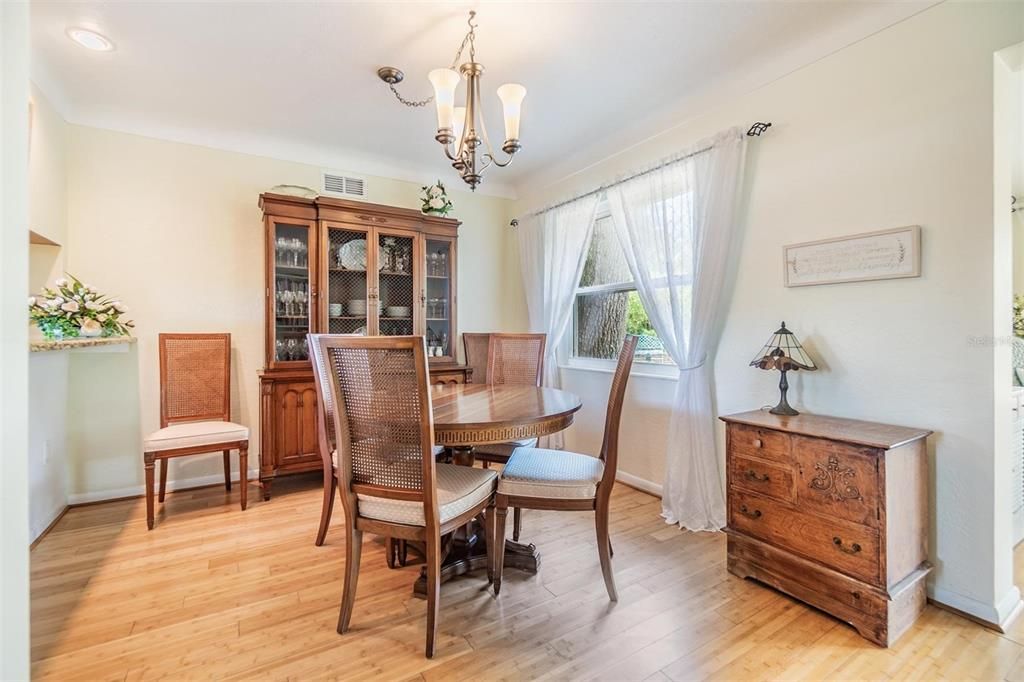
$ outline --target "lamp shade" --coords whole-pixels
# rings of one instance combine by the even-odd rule
[[[438,126],[438,130],[451,130],[453,125],[454,102],[456,89],[459,83],[460,77],[458,73],[451,69],[443,68],[430,71],[428,77],[434,89]]]
[[[519,140],[521,113],[521,105],[526,93],[526,88],[519,84],[510,83],[500,86],[496,91],[503,104],[503,109],[506,140]]]
[[[780,328],[776,330],[750,363],[750,366],[768,370],[779,370],[786,371],[803,369],[811,372],[818,368],[802,347],[796,336],[786,328],[785,322],[782,322]]]

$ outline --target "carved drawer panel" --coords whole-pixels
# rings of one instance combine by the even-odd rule
[[[728,432],[730,447],[740,452],[785,463],[791,463],[791,450],[790,435],[777,431],[740,424],[729,424]]]
[[[800,507],[806,511],[819,513],[875,527],[879,526],[879,486],[876,450],[823,439],[793,436],[793,454],[798,473],[797,494]]]
[[[792,467],[781,465],[757,458],[736,454],[730,460],[730,467],[731,485],[735,487],[758,493],[784,501],[793,502],[795,493],[794,486],[795,479]]]
[[[879,536],[877,529],[806,513],[762,496],[731,490],[729,498],[729,527],[743,533],[797,553],[847,574],[877,585],[880,581]]]

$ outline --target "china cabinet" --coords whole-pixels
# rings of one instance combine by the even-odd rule
[[[306,338],[307,333],[382,335],[424,335],[427,342],[432,380],[437,383],[468,383],[472,370],[457,363],[457,220],[423,215],[420,211],[323,197],[314,199],[266,193],[259,196],[264,218],[266,262],[265,363],[261,376],[261,478],[265,498],[269,498],[272,480],[276,475],[318,470],[322,461],[316,450],[316,394]]]

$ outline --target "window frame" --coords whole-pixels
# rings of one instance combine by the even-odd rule
[[[573,298],[570,334],[566,334],[566,340],[561,349],[565,359],[561,366],[566,369],[595,371],[609,373],[614,372],[617,362],[617,358],[593,358],[577,355],[578,347],[579,310],[578,301],[581,295],[616,293],[626,293],[638,290],[634,279],[624,282],[577,287]],[[631,374],[661,378],[676,378],[678,374],[678,367],[673,361],[669,364],[663,363],[648,362],[635,357]],[[594,224],[603,219],[613,220],[606,201],[602,199],[598,206],[593,220]]]

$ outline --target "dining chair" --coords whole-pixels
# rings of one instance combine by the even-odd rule
[[[502,384],[540,386],[542,378],[546,334],[492,333],[487,335],[487,355],[485,378],[486,384]],[[527,438],[510,442],[477,446],[474,451],[475,458],[483,462],[485,469],[491,463],[506,464],[515,448],[537,446],[537,438]],[[518,542],[521,529],[521,512],[518,507],[514,509],[513,540]]]
[[[605,585],[611,601],[618,601],[611,563],[612,551],[609,535],[609,502],[617,471],[619,427],[624,396],[638,340],[638,336],[628,335],[624,341],[613,378],[608,402],[602,448],[598,457],[558,450],[522,447],[515,450],[501,473],[495,503],[496,517],[489,545],[498,554],[492,558],[494,565],[494,592],[499,595],[501,587],[506,515],[508,507],[547,510],[594,511],[598,552]]]
[[[156,462],[160,461],[159,501],[164,503],[169,460],[176,457],[222,451],[226,491],[231,491],[230,450],[239,450],[239,477],[241,510],[247,508],[247,473],[248,427],[230,422],[230,333],[212,334],[159,334],[160,429],[148,435],[143,442],[147,520],[148,530],[154,528],[154,471]]]
[[[487,383],[486,374],[489,353],[490,333],[472,333],[466,332],[462,333],[466,365],[472,369],[471,382],[482,384]]]
[[[337,631],[343,635],[349,630],[358,580],[363,531],[424,544],[426,557],[427,619],[425,655],[434,656],[440,588],[441,538],[481,516],[489,536],[494,532],[493,494],[497,479],[495,471],[435,462],[433,420],[425,341],[423,336],[391,337],[361,337],[318,334],[316,341],[327,370],[327,385],[318,382],[321,400],[329,400],[333,408],[334,431],[337,448],[332,462],[337,471],[337,486],[345,511],[347,539],[344,586]],[[489,579],[494,575],[490,552],[486,567]]]
[[[318,450],[321,456],[324,479],[324,487],[320,521],[315,542],[316,546],[323,546],[329,528],[338,481],[335,463],[337,446],[334,429],[333,405],[329,390],[329,372],[318,342],[320,334],[308,334],[308,347],[312,356],[315,383],[318,393],[322,398],[319,403],[320,409],[317,415]],[[406,565],[407,555],[406,541],[386,538],[386,558],[389,568]],[[435,456],[443,453],[444,447],[434,446],[433,451]]]

